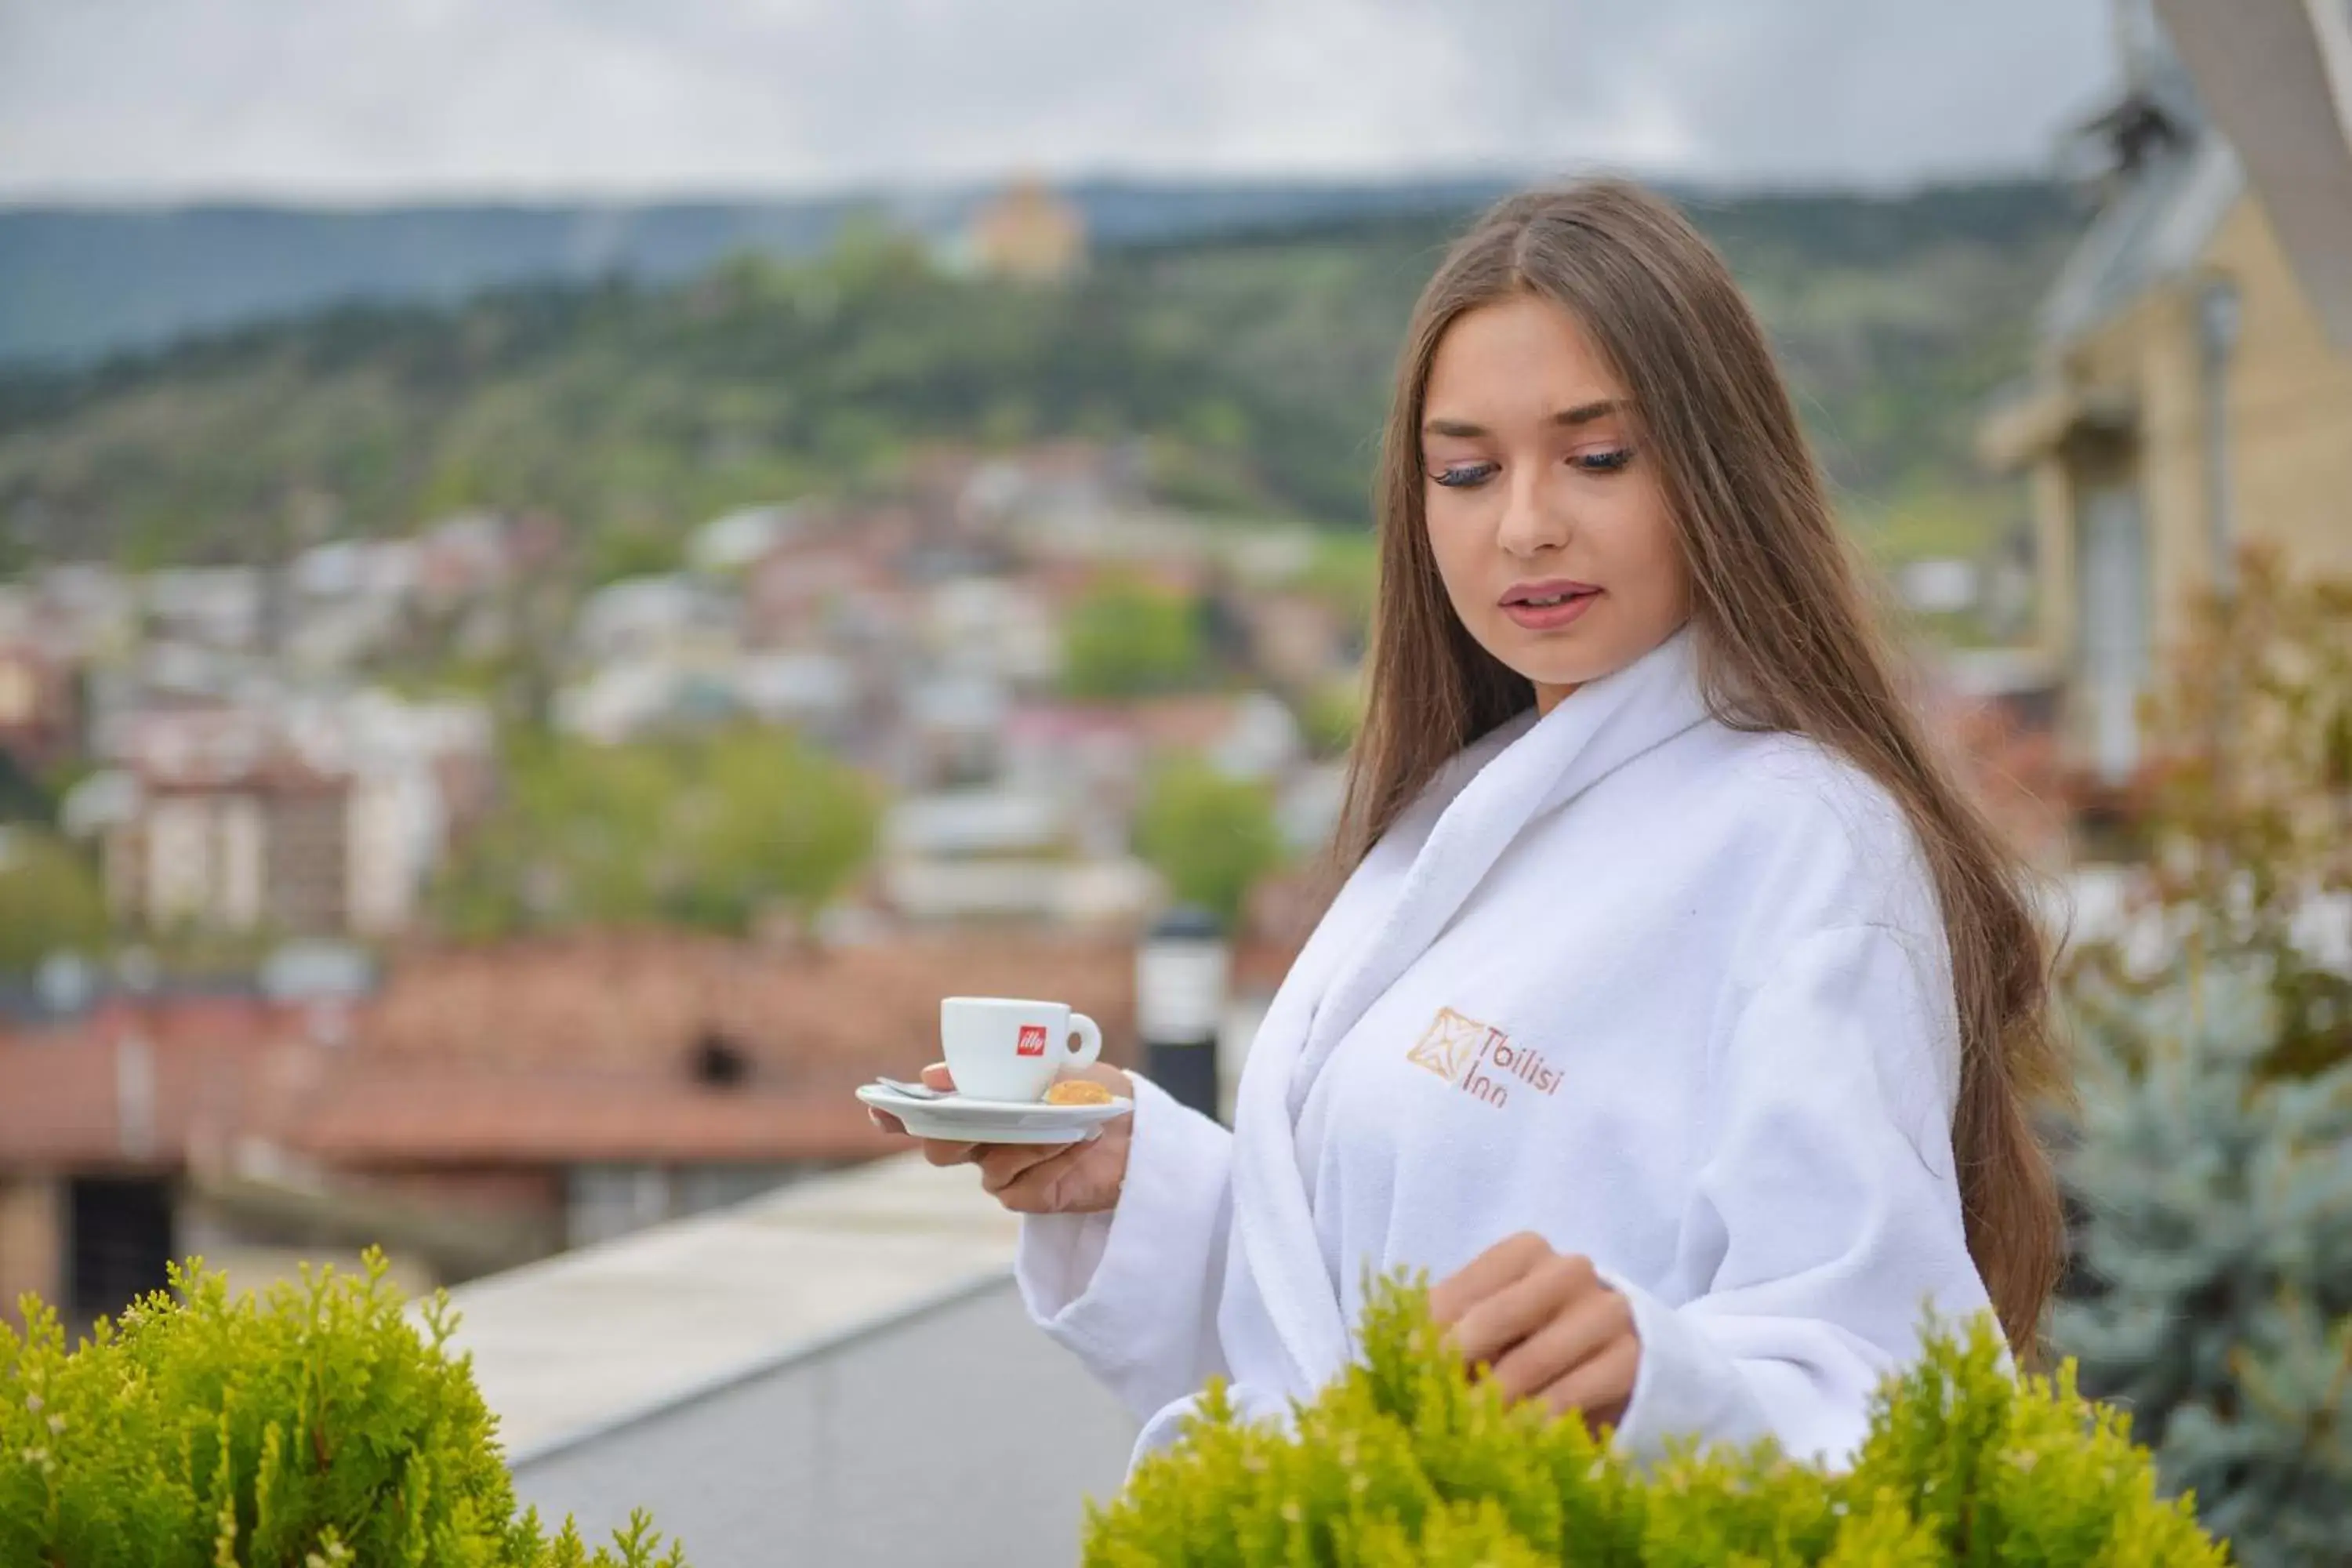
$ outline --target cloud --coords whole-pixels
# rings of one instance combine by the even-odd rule
[[[1710,179],[1880,182],[2042,164],[2056,126],[2093,102],[2109,76],[2105,0],[1982,0],[1970,7],[1828,0],[0,0],[0,196],[255,195],[363,200],[426,195],[771,190],[971,178],[1006,172],[1331,174],[1613,164]]]

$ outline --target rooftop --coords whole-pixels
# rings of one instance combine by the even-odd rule
[[[71,1168],[124,1163],[173,1168],[254,1135],[330,1165],[355,1170],[643,1161],[757,1163],[858,1159],[885,1150],[847,1091],[877,1070],[908,1076],[936,1055],[937,1002],[944,994],[1055,995],[1102,1022],[1115,1058],[1132,1041],[1135,953],[1129,942],[949,934],[782,952],[716,938],[636,932],[410,950],[396,956],[373,993],[281,1002],[249,985],[217,994],[180,986],[141,994],[95,990],[79,1007],[59,1013],[37,994],[0,994],[16,1014],[0,1013],[0,1163]],[[702,1070],[715,1053],[726,1071]]]
[[[2220,138],[2200,131],[2186,147],[2155,153],[2097,216],[2062,269],[2039,313],[2042,331],[2063,342],[2092,331],[2124,309],[2150,285],[2181,275],[2192,268],[2217,226],[2246,188],[2235,153]]]
[[[690,1081],[684,1071],[659,1080],[644,1074],[499,1070],[435,1063],[382,1066],[357,1064],[337,1072],[291,1115],[280,1135],[286,1145],[332,1165],[354,1167],[485,1167],[612,1163],[751,1164],[866,1158],[889,1148],[843,1085],[791,1089],[720,1088]]]

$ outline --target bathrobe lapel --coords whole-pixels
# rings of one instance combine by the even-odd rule
[[[1538,721],[1523,715],[1456,757],[1358,869],[1276,1000],[1254,1042],[1238,1098],[1234,1175],[1234,1225],[1265,1324],[1278,1342],[1292,1394],[1305,1396],[1329,1381],[1350,1357],[1348,1329],[1320,1252],[1297,1152],[1294,1123],[1320,1066],[1374,1003],[1446,928],[1508,847],[1529,826],[1612,773],[1706,717],[1693,666],[1690,633],[1683,631],[1629,668],[1580,690]]]

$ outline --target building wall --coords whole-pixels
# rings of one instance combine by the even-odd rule
[[[347,901],[351,929],[363,934],[383,934],[400,931],[411,919],[416,877],[411,852],[412,819],[398,780],[387,778],[356,780],[349,796]]]
[[[143,826],[136,820],[115,824],[105,830],[101,841],[101,872],[110,910],[118,921],[128,922],[142,919],[149,879],[150,844]]]
[[[2147,302],[2147,328],[2141,336],[2139,466],[2144,523],[2147,529],[2152,648],[2169,647],[2182,630],[2198,595],[2210,586],[2212,556],[2206,443],[2206,397],[2193,291],[2186,288],[2158,293]]]
[[[517,1498],[549,1517],[572,1514],[592,1540],[601,1539],[641,1506],[681,1542],[696,1568],[762,1568],[777,1563],[826,1563],[836,1568],[925,1563],[1015,1568],[1077,1563],[1086,1500],[1108,1498],[1121,1485],[1136,1427],[1113,1399],[1030,1323],[1009,1278],[969,1294],[550,1452],[515,1455]]]
[[[2297,284],[2262,207],[2245,201],[2224,222],[2208,252],[2210,263],[2238,279],[2244,304],[2239,354],[2228,393],[2236,522],[2243,538],[2273,542],[2307,571],[2352,577],[2352,355],[2331,346],[2322,322]]]
[[[2200,294],[2208,280],[2227,278],[2238,290],[2242,319],[2223,391],[2229,531],[2232,541],[2273,545],[2304,571],[2352,575],[2352,358],[2333,348],[2293,276],[2258,200],[2242,197],[2215,232],[2198,274],[2149,291],[2104,327],[2063,350],[2055,368],[2060,380],[2088,395],[2126,398],[2136,409],[2136,426],[2122,442],[2076,437],[2047,452],[2032,471],[2041,582],[2040,630],[2060,668],[2079,672],[2082,656],[2076,531],[2088,497],[2106,483],[2127,483],[2137,496],[2146,540],[2153,676],[2191,626],[2195,604],[2213,586],[2215,560],[2207,378],[2200,336]],[[2071,752],[2086,754],[2084,705],[2070,694],[2063,715]]]
[[[2074,660],[2078,586],[2072,522],[2077,500],[2067,463],[2053,453],[2034,463],[2029,473],[2030,497],[2035,526],[2036,611],[2039,643],[2056,669],[2069,668]]]
[[[1004,192],[974,217],[969,241],[974,258],[987,271],[1029,281],[1052,282],[1065,279],[1083,267],[1087,250],[1083,219],[1073,206],[1043,185],[1024,182]]]
[[[142,833],[144,880],[138,916],[158,926],[203,914],[209,901],[213,838],[209,810],[203,800],[189,798],[156,800],[146,812]]]
[[[551,1222],[561,1213],[565,1191],[563,1172],[557,1167],[539,1165],[506,1165],[499,1166],[437,1166],[427,1169],[366,1168],[354,1172],[370,1185],[409,1201],[461,1210],[532,1215],[545,1217]]]
[[[173,794],[150,800],[141,819],[118,830],[109,838],[109,883],[124,917],[161,927],[193,921],[220,930],[250,931],[269,917],[268,874],[271,827],[269,808],[263,799],[244,792]]]
[[[37,1293],[52,1305],[59,1303],[63,1287],[64,1209],[59,1181],[45,1173],[0,1173],[0,1321],[22,1325],[16,1303],[27,1292]]]
[[[348,792],[341,790],[302,791],[276,795],[269,805],[267,871],[268,902],[272,925],[291,933],[320,933],[344,931],[348,915],[349,853]]]
[[[266,829],[262,804],[249,796],[226,796],[218,802],[217,904],[212,914],[218,923],[235,931],[248,931],[262,923],[265,911],[264,869],[266,852]]]
[[[11,731],[29,726],[37,716],[41,691],[40,675],[29,659],[18,655],[0,654],[0,731]]]
[[[26,649],[0,649],[0,751],[13,754],[21,768],[33,773],[46,772],[69,754],[75,743],[76,705],[72,679],[58,662]]]
[[[2206,580],[2204,534],[2206,521],[2203,404],[2193,299],[2185,289],[2153,290],[2096,332],[2069,347],[2062,362],[2066,381],[2093,393],[2120,395],[2137,405],[2137,428],[2120,451],[2096,440],[2074,439],[2053,458],[2064,472],[2064,510],[2044,518],[2044,532],[2073,538],[2081,507],[2090,492],[2108,483],[2128,483],[2137,494],[2148,550],[2151,605],[2158,627],[2178,623],[2177,605]],[[2068,596],[2070,616],[2080,605],[2079,593]]]
[[[706,1213],[753,1198],[824,1168],[813,1162],[686,1165],[608,1162],[572,1165],[563,1173],[563,1226],[565,1245],[577,1248],[668,1221]]]

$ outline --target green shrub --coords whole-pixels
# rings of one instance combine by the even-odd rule
[[[2071,952],[2063,993],[2078,1040],[2083,1092],[2063,1169],[2074,1213],[2076,1268],[2052,1326],[2056,1347],[2077,1359],[2085,1392],[2128,1407],[2167,1487],[2194,1493],[2204,1522],[2252,1567],[2352,1561],[2352,976],[2326,936],[2326,912],[2352,899],[2352,581],[2297,575],[2273,556],[2246,553],[2234,593],[2207,600],[2147,711],[2158,759],[2147,793],[2138,892],[2126,932]]]
[[[2061,1304],[2053,1338],[2079,1362],[2084,1388],[2130,1408],[2168,1486],[2194,1491],[2204,1521],[2252,1568],[2352,1561],[2352,1061],[2300,1079],[2272,1075],[2285,1004],[2249,954],[2226,967],[2208,959],[2153,993],[2075,985],[2084,1082],[2080,1130],[2064,1168],[2077,1207],[2078,1299]]]
[[[1099,700],[1118,700],[1190,689],[1199,684],[1208,666],[1200,601],[1195,595],[1123,573],[1105,575],[1067,608],[1062,629],[1065,685],[1073,697]]]
[[[2080,1398],[2068,1368],[2053,1379],[2011,1380],[1989,1319],[1961,1336],[1934,1334],[1921,1361],[1881,1390],[1865,1447],[1843,1474],[1787,1459],[1767,1444],[1748,1450],[1682,1448],[1647,1468],[1629,1460],[1576,1419],[1554,1420],[1530,1405],[1510,1406],[1444,1351],[1420,1289],[1391,1280],[1375,1292],[1361,1324],[1360,1362],[1296,1416],[1295,1431],[1239,1421],[1219,1388],[1177,1447],[1143,1461],[1120,1499],[1090,1517],[1086,1560],[1107,1568],[1165,1564],[1531,1564],[1651,1568],[1832,1564],[1841,1568],[1941,1568],[1945,1563],[2177,1568],[2225,1562],[2184,1502],[2160,1500],[2147,1456],[2130,1444],[2125,1417]]]
[[[1150,776],[1133,826],[1136,847],[1141,858],[1162,876],[1173,899],[1210,910],[1230,927],[1238,921],[1253,888],[1283,863],[1285,850],[1271,789],[1260,781],[1228,778],[1198,759],[1181,758],[1160,764]]]
[[[102,947],[110,935],[110,923],[104,889],[95,868],[68,840],[51,831],[22,824],[0,823],[0,974],[33,972],[48,955],[62,951],[91,952]]]
[[[1297,703],[1297,718],[1311,754],[1319,758],[1338,758],[1346,756],[1363,723],[1366,696],[1360,681],[1349,679],[1329,683],[1306,694]]]
[[[2146,713],[2154,752],[2141,830],[2146,851],[2132,917],[2144,942],[2082,943],[2069,956],[2070,979],[2147,993],[2173,985],[2183,963],[2209,962],[2257,979],[2272,1001],[2272,1033],[2257,1077],[2295,1077],[2352,1059],[2352,978],[2324,935],[2329,908],[2352,900],[2352,579],[2297,575],[2275,556],[2253,550],[2242,555],[2236,591],[2202,601]]]
[[[370,1255],[364,1278],[322,1270],[273,1289],[264,1301],[230,1295],[224,1275],[174,1267],[172,1289],[144,1297],[70,1350],[56,1313],[27,1296],[23,1337],[0,1323],[0,1568],[371,1568],[392,1564],[481,1568],[683,1568],[678,1548],[656,1560],[661,1540],[644,1518],[592,1556],[569,1521],[551,1541],[531,1511],[518,1517],[509,1476],[467,1362],[446,1352],[454,1319],[442,1297],[425,1306],[423,1331],[404,1316],[380,1255]]]
[[[870,858],[881,811],[863,775],[786,731],[737,724],[713,732],[612,745],[539,733],[513,737],[503,759],[503,798],[496,810],[468,834],[433,889],[438,923],[454,937],[487,941],[527,931],[667,924],[740,935],[775,908],[811,910],[823,907]]]

